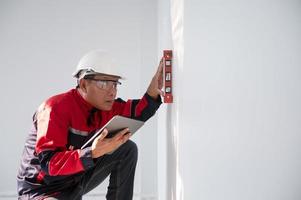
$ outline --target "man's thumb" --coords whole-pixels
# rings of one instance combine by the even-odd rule
[[[103,140],[107,135],[108,134],[108,130],[105,128],[100,135],[100,136],[99,140]]]

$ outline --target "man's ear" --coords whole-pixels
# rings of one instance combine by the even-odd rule
[[[80,79],[79,81],[78,79],[78,84],[80,89],[85,93],[87,92],[87,81],[84,79]]]

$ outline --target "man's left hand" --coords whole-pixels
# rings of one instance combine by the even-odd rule
[[[152,98],[157,99],[159,95],[163,95],[162,89],[163,85],[163,60],[161,59],[156,73],[152,79],[152,80],[147,90],[148,96],[149,94]]]

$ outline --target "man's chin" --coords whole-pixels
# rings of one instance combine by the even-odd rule
[[[106,111],[110,111],[112,109],[113,105],[104,105],[106,106],[102,106],[98,108],[99,110]]]

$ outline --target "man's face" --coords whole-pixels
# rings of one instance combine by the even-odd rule
[[[112,109],[113,104],[116,97],[117,92],[117,88],[119,77],[106,75],[96,75],[92,77],[84,80],[82,81],[85,81],[85,93],[84,97],[86,101],[90,103],[93,106],[100,110],[108,111]]]

